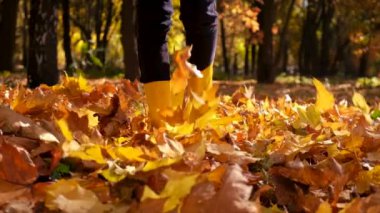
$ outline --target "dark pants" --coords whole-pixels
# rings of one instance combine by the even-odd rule
[[[137,0],[138,53],[141,72],[141,82],[146,83],[154,81],[170,80],[170,72],[169,57],[167,45],[167,34],[171,25],[171,17],[173,10],[171,0]],[[186,43],[193,46],[190,62],[196,65],[200,71],[208,67],[214,59],[216,45],[217,29],[217,23],[216,0],[181,0],[180,17],[186,30]]]

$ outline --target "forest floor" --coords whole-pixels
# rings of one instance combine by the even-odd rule
[[[256,80],[249,80],[234,81],[232,80],[215,80],[214,84],[219,86],[218,95],[231,95],[240,88],[247,88],[252,87],[255,97],[259,99],[270,98],[277,98],[289,95],[294,100],[310,101],[314,98],[315,88],[312,84],[290,83],[257,84]],[[329,90],[333,93],[337,100],[350,100],[354,92],[358,92],[362,94],[371,105],[380,102],[380,86],[376,87],[356,87],[356,82],[353,80],[340,80],[339,83],[328,85]],[[0,76],[0,85],[5,85],[9,87],[14,87],[18,84],[22,85],[26,85],[26,75],[22,73],[15,74],[4,76]],[[111,79],[109,78],[99,78],[97,79],[88,79],[89,83],[94,85],[105,82],[111,82],[117,84],[120,80],[116,78]]]
[[[356,82],[347,81],[337,84],[325,85],[316,79],[310,84],[256,84],[254,80],[238,81],[214,81],[216,87],[207,89],[201,94],[196,94],[180,79],[172,84],[180,88],[185,85],[183,100],[178,105],[160,113],[164,127],[153,128],[146,109],[146,100],[141,90],[141,84],[120,79],[87,79],[80,77],[63,77],[60,84],[52,87],[42,86],[33,90],[26,89],[25,74],[17,74],[0,77],[0,212],[19,212],[27,210],[38,212],[137,212],[141,213],[180,212],[236,212],[243,213],[272,212],[307,212],[330,213],[342,210],[349,212],[366,212],[380,209],[380,117],[379,100],[380,88],[355,88]]]

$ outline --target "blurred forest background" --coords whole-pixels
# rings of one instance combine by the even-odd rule
[[[215,60],[215,79],[256,79],[261,83],[273,83],[278,76],[300,76],[335,77],[343,79],[378,75],[380,70],[380,0],[218,0],[219,22],[219,32],[217,54]],[[35,87],[42,83],[53,84],[57,82],[61,73],[65,70],[69,75],[80,72],[90,77],[111,76],[123,76],[132,80],[139,76],[135,37],[134,8],[137,0],[0,0],[0,70],[5,74],[16,72],[27,72],[29,86]],[[182,24],[179,20],[179,0],[173,0],[174,11],[172,28],[169,34],[169,49],[171,53],[182,48],[185,44]]]

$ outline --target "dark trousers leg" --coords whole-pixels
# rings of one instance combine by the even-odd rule
[[[187,45],[193,45],[192,54],[190,61],[191,63],[196,65],[199,70],[203,70],[209,66],[213,62],[215,54],[216,45],[217,37],[217,21],[218,15],[216,9],[216,0],[181,0],[181,4],[180,11],[181,13],[180,18],[184,25],[186,33],[186,41]]]
[[[171,17],[173,10],[171,0],[137,0],[137,29],[138,53],[141,72],[141,77],[140,81],[143,83],[148,83],[154,81],[170,80],[170,72],[169,57],[167,43],[167,34],[171,25]]]

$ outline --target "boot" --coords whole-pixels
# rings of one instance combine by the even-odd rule
[[[203,96],[203,92],[208,90],[212,88],[213,72],[213,66],[211,63],[211,65],[202,71],[203,77],[204,78],[199,78],[195,76],[192,76],[189,80],[189,84],[191,91],[201,97]]]
[[[144,88],[146,96],[148,107],[148,114],[150,119],[153,126],[157,128],[161,127],[165,125],[165,123],[161,114],[163,111],[171,106],[171,100],[170,81],[154,81],[156,82],[152,82],[144,84]]]

